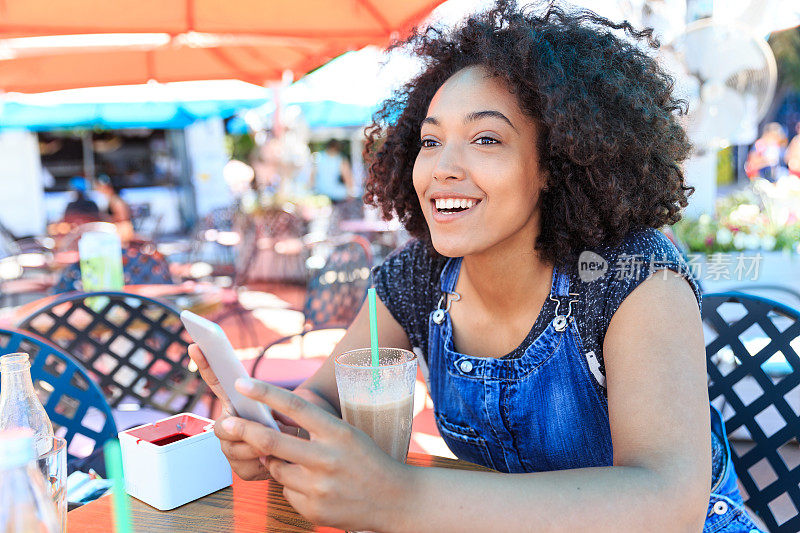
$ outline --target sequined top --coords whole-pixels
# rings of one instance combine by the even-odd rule
[[[594,351],[600,364],[600,371],[605,375],[602,348],[605,335],[612,317],[626,297],[643,281],[657,271],[667,269],[681,274],[690,284],[700,305],[700,290],[681,254],[662,232],[650,228],[632,230],[618,246],[603,246],[581,253],[577,263],[565,266],[570,276],[570,292],[577,294],[573,311],[586,352]],[[411,344],[427,357],[428,316],[436,307],[441,295],[439,280],[446,258],[432,252],[424,243],[414,240],[397,250],[373,271],[373,280],[378,296],[407,334]],[[537,336],[541,334],[555,315],[556,303],[548,299],[528,334],[519,346],[509,353],[499,356],[511,358],[521,355]]]

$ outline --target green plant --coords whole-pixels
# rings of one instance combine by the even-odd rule
[[[697,218],[684,218],[672,227],[676,237],[685,244],[690,252],[712,253],[751,250],[799,252],[800,234],[800,181],[793,177],[786,177],[774,184],[763,180],[755,180],[749,187],[719,199],[716,206],[716,217],[705,214]]]

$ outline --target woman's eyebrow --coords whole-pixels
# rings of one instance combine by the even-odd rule
[[[517,129],[510,120],[510,119],[500,112],[495,110],[484,110],[480,111],[472,112],[465,116],[464,122],[465,124],[485,118],[496,118],[504,121],[516,131]],[[440,121],[435,117],[429,116],[422,120],[422,124],[431,124],[435,126],[440,126]]]
[[[479,120],[485,118],[496,118],[504,121],[516,131],[518,130],[516,128],[510,120],[510,119],[500,112],[495,110],[484,110],[470,113],[466,116],[464,122],[467,123]]]

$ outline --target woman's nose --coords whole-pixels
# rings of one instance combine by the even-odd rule
[[[445,180],[449,178],[459,180],[465,178],[465,170],[460,162],[462,160],[458,148],[452,144],[445,144],[440,151],[436,164],[433,170],[433,178],[436,180]]]

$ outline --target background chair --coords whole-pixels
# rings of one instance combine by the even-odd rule
[[[189,265],[201,262],[210,265],[213,273],[219,275],[233,275],[233,266],[235,259],[235,248],[241,239],[238,227],[243,221],[236,204],[226,206],[213,209],[199,221],[194,230],[194,235],[188,257]]]
[[[101,448],[105,441],[117,435],[117,429],[110,407],[99,388],[90,378],[82,366],[69,355],[57,347],[38,337],[27,333],[13,330],[0,329],[0,355],[17,352],[28,353],[31,361],[31,375],[34,386],[54,427],[56,435],[63,437],[67,442],[67,451],[69,460],[89,455],[96,449]]]
[[[124,285],[157,284],[169,284],[173,283],[169,264],[166,259],[151,242],[133,244],[123,251],[122,256],[124,281]],[[52,289],[52,293],[57,294],[78,290],[81,279],[80,263],[75,262],[69,265],[62,270],[58,283]]]
[[[134,409],[138,406],[151,408],[165,414],[174,414],[192,410],[206,392],[206,387],[189,357],[187,351],[190,339],[179,318],[179,312],[171,306],[156,300],[132,294],[117,292],[70,293],[35,311],[20,322],[19,327],[42,336],[62,347],[82,363],[100,386],[112,408]]]
[[[294,214],[280,209],[271,209],[253,216],[253,221],[243,230],[236,260],[236,285],[243,285],[253,282],[263,282],[304,283],[306,279],[305,262],[308,250],[303,240],[306,228],[302,219]]]
[[[771,284],[751,283],[726,289],[726,292],[740,292],[763,297],[783,304],[796,309],[800,308],[800,292],[789,286],[776,284]]]
[[[284,337],[266,346],[254,360],[251,375],[257,378],[260,368],[267,380],[288,388],[294,388],[312,374],[322,361],[302,362],[305,357],[305,339],[307,334],[325,329],[346,329],[357,314],[365,298],[370,282],[371,251],[367,240],[358,236],[348,236],[333,242],[334,246],[324,266],[312,276],[308,286],[303,307],[304,325],[299,333]],[[294,340],[299,340],[299,357],[291,360],[281,359],[272,359],[265,357],[270,349]],[[271,365],[266,371],[261,366]]]
[[[706,335],[706,349],[710,400],[722,413],[732,444],[732,459],[742,487],[745,502],[772,532],[784,533],[800,531],[800,451],[797,445],[800,427],[800,312],[774,301],[747,294],[731,292],[704,296],[702,313]]]
[[[235,243],[237,251],[231,285],[222,291],[222,309],[209,319],[222,325],[232,318],[237,321],[239,334],[238,347],[256,347],[261,345],[259,331],[263,331],[249,308],[242,302],[240,297],[250,283],[269,282],[281,282],[286,283],[305,282],[306,275],[305,260],[307,250],[302,237],[304,227],[302,221],[291,213],[281,210],[272,209],[255,215],[252,220],[242,218],[240,226],[239,241]]]
[[[22,239],[15,235],[0,222],[0,307],[20,304],[23,299],[27,300],[38,295],[44,296],[53,285],[53,277],[48,270],[48,264],[52,259],[52,252],[45,244],[45,239],[27,237]]]

